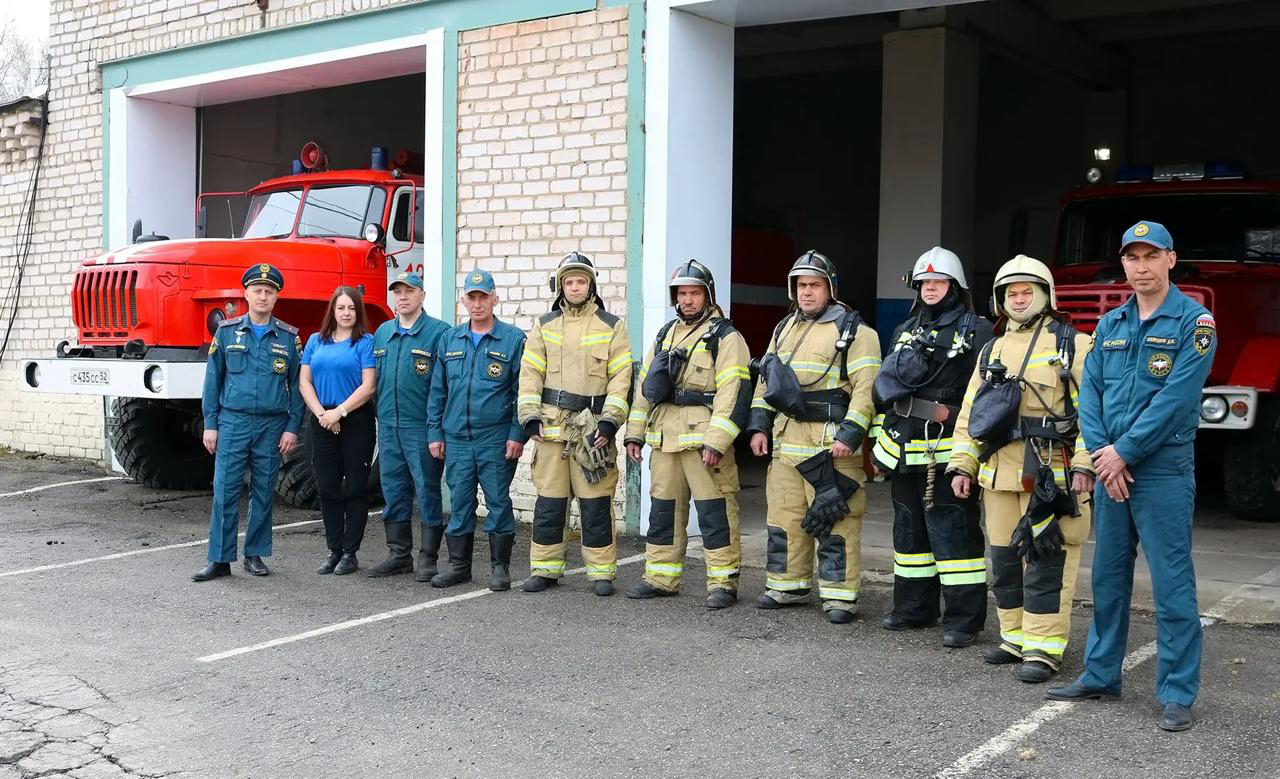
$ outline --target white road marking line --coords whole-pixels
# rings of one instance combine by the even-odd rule
[[[1052,701],[1042,705],[1027,717],[959,759],[949,767],[935,774],[935,779],[957,779],[965,776],[1012,749],[1041,726],[1075,707],[1078,703],[1065,701]],[[1280,582],[1280,566],[1240,586],[1201,617],[1201,626],[1208,626],[1224,620],[1234,608],[1247,600],[1250,592],[1256,592],[1259,587]],[[1153,641],[1138,648],[1125,657],[1122,668],[1129,671],[1157,654],[1157,642]]]
[[[196,658],[197,662],[210,663],[254,652],[395,618],[412,614],[428,609],[495,594],[486,588],[431,600],[330,625],[304,632]],[[646,559],[643,553],[617,560],[619,567]],[[585,566],[565,571],[566,576],[586,572]],[[513,582],[513,589],[518,586],[519,582]]]
[[[208,539],[134,550],[61,563],[51,564],[4,572],[0,572],[0,578],[36,573],[120,559],[138,555],[184,548],[207,546]],[[296,522],[273,526],[273,531],[321,523],[321,519]],[[370,517],[381,514],[383,510],[377,510],[369,513]],[[244,538],[246,534],[242,531],[237,538]]]
[[[6,493],[0,493],[0,498],[5,498],[18,496],[63,487],[85,484],[124,480],[124,476],[109,476],[96,478],[69,481],[45,485],[18,491]]]

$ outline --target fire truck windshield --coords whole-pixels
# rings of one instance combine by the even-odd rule
[[[298,236],[313,236],[357,238],[362,236],[365,225],[370,222],[381,225],[386,196],[385,189],[364,185],[315,188],[308,190],[298,227]]]
[[[301,199],[301,189],[289,189],[254,195],[248,209],[243,237],[248,238],[268,238],[288,236],[292,233],[298,206]]]
[[[1141,220],[1156,221],[1168,227],[1174,239],[1175,249],[1181,261],[1251,261],[1280,262],[1280,195],[1269,193],[1245,193],[1202,192],[1084,199],[1068,204],[1061,216],[1056,257],[1060,264],[1118,262],[1121,236],[1128,227]]]

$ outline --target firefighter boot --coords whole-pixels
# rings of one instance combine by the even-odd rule
[[[511,586],[510,563],[514,537],[514,533],[489,533],[489,540],[491,559],[491,582],[488,589],[496,592],[509,590]]]
[[[430,582],[438,572],[437,562],[440,545],[445,531],[445,526],[429,526],[424,524],[421,528],[420,551],[415,570],[415,579],[419,582]]]
[[[409,521],[384,522],[389,557],[368,571],[368,578],[380,578],[405,573],[413,572],[413,561],[411,553],[412,543],[412,526]]]
[[[435,576],[431,581],[432,587],[443,588],[471,581],[471,573],[474,539],[474,533],[454,536],[446,534],[445,539],[448,550],[448,568]]]
[[[737,592],[721,588],[716,588],[709,593],[705,601],[706,608],[711,609],[720,609],[732,606],[737,602]]]

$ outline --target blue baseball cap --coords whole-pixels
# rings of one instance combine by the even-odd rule
[[[1130,244],[1139,242],[1148,244],[1159,249],[1169,250],[1173,249],[1173,240],[1168,230],[1160,223],[1148,221],[1140,221],[1128,229],[1122,237],[1121,254]]]
[[[387,288],[390,292],[399,284],[403,284],[421,289],[424,289],[424,284],[422,278],[418,273],[408,272],[400,272]]]
[[[273,265],[266,263],[262,263],[249,267],[242,275],[241,284],[246,289],[253,284],[266,284],[274,287],[278,291],[282,291],[284,283],[282,273]]]
[[[495,289],[495,283],[490,273],[482,269],[475,269],[467,274],[462,292],[464,295],[472,291],[481,291],[487,294],[493,293]]]

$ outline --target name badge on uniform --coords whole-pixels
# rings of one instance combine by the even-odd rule
[[[456,351],[449,351],[445,353],[444,357],[446,360],[450,360],[459,359],[465,356],[465,352],[460,350]]]
[[[1115,339],[1108,339],[1103,341],[1102,346],[1102,350],[1121,350],[1127,348],[1129,339],[1125,338],[1117,338]]]
[[[1145,345],[1166,348],[1176,348],[1178,338],[1175,337],[1166,337],[1147,335],[1144,341]]]
[[[288,356],[289,352],[285,346],[275,343],[270,344],[272,353]]]
[[[377,348],[372,351],[372,355],[375,357],[384,357],[387,351],[385,348]]]
[[[411,354],[424,357],[430,357],[431,355],[429,352],[421,349],[414,348],[410,350]]]
[[[240,343],[230,344],[224,348],[228,351],[247,351],[247,345]]]

